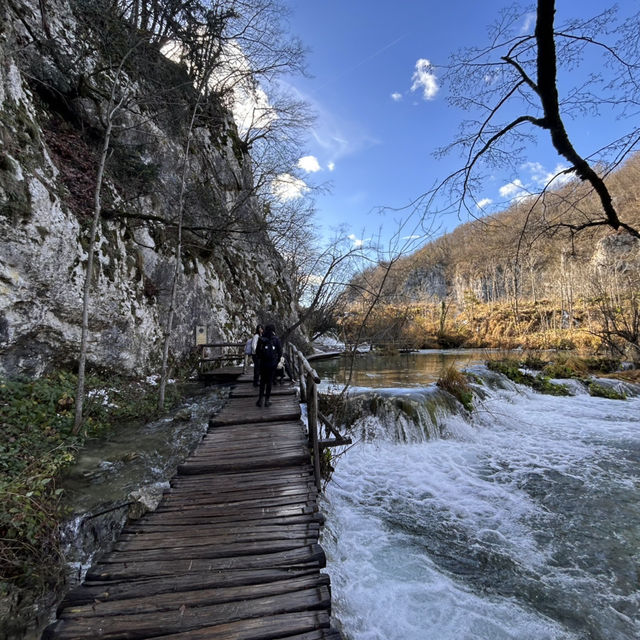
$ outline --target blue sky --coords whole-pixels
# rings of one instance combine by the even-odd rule
[[[370,237],[383,225],[383,236],[393,232],[398,213],[378,214],[379,207],[402,208],[462,164],[457,154],[435,160],[433,150],[452,141],[464,114],[446,104],[446,88],[440,88],[438,66],[446,63],[450,53],[461,47],[487,44],[487,27],[509,2],[490,0],[483,2],[450,0],[446,3],[368,0],[284,0],[291,9],[290,29],[309,49],[307,59],[310,78],[289,78],[290,85],[312,105],[318,119],[308,138],[303,163],[308,183],[330,185],[330,190],[316,197],[318,222],[328,236],[330,229],[346,224],[356,238]],[[521,182],[526,186],[538,175],[553,171],[561,162],[544,134],[528,153],[530,164],[522,167]],[[585,155],[597,147],[615,124],[586,121],[568,124],[577,150]],[[494,209],[510,195],[507,185],[516,178],[496,171],[482,196],[493,203],[486,210]],[[437,220],[438,232],[449,231],[462,222],[454,215]],[[604,3],[584,0],[579,4],[581,15],[600,12]],[[572,15],[577,3],[558,0],[558,15]],[[422,59],[435,66],[435,79],[420,73]],[[623,10],[638,9],[638,1],[619,2]]]

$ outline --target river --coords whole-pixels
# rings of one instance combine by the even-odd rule
[[[338,455],[323,505],[327,518],[323,539],[332,585],[334,612],[349,640],[635,640],[640,637],[640,399],[630,385],[626,401],[591,397],[581,383],[570,381],[573,397],[547,396],[514,384],[479,364],[483,355],[459,351],[454,358],[458,366],[467,366],[476,375],[474,409],[470,414],[435,387],[434,381],[449,355],[437,352],[360,360],[354,380],[354,400],[362,407],[351,434],[356,444]],[[339,360],[313,363],[328,388],[344,376]]]

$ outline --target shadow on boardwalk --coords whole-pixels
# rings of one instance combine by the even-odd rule
[[[319,572],[326,562],[318,540],[322,517],[318,512],[316,488],[299,403],[292,387],[275,387],[270,408],[255,407],[256,391],[245,376],[237,383],[224,410],[210,421],[210,429],[190,458],[181,465],[157,510],[126,525],[115,547],[90,569],[83,584],[69,593],[58,609],[58,620],[44,631],[43,638],[72,640],[101,638],[136,639],[160,637],[173,640],[261,640],[285,638],[292,640],[341,640],[341,635],[330,626],[330,589],[328,576]]]

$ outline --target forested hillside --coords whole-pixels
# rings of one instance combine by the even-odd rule
[[[388,274],[385,268],[372,269],[358,277],[362,288],[350,290],[351,313],[345,327],[353,330],[361,316],[359,311],[370,297],[352,291],[373,291],[384,276],[388,278],[382,290],[381,303],[369,319],[366,335],[374,341],[403,343],[407,346],[506,346],[612,349],[618,355],[637,357],[638,331],[638,297],[640,289],[640,248],[638,240],[625,231],[614,232],[603,226],[575,230],[600,204],[579,180],[572,180],[561,187],[514,203],[508,210],[468,222],[431,242],[415,253],[396,262]],[[640,157],[635,156],[605,179],[621,214],[637,228],[640,221]]]

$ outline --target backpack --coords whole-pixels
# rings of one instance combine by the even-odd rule
[[[263,366],[271,367],[275,368],[279,360],[278,345],[278,338],[274,336],[270,338],[260,337],[257,347],[256,353],[260,359]]]
[[[244,353],[247,355],[251,355],[253,353],[252,348],[253,337],[249,338],[245,345],[244,349]]]

